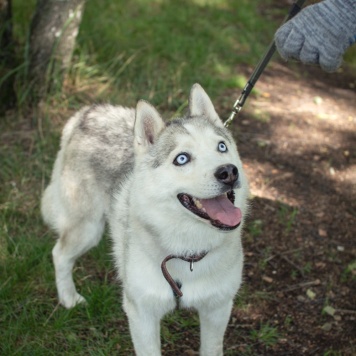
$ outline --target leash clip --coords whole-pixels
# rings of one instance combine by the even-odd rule
[[[194,262],[192,259],[190,262],[190,271],[193,272],[194,268]]]

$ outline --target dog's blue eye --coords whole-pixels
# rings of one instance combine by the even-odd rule
[[[227,151],[227,147],[225,143],[224,142],[220,142],[218,145],[218,150],[221,152],[225,152]]]
[[[182,153],[178,155],[175,159],[173,163],[176,165],[180,166],[185,164],[189,162],[190,160],[190,155],[186,153]]]

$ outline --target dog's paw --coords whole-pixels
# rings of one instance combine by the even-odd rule
[[[66,309],[70,309],[74,307],[79,304],[85,304],[87,303],[84,297],[79,294],[80,293],[75,293],[74,295],[68,296],[61,296],[60,299],[60,304],[64,306]]]

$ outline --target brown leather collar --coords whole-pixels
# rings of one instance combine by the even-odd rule
[[[199,261],[205,257],[207,253],[208,252],[204,252],[198,255],[184,256],[170,255],[165,258],[162,262],[161,264],[161,268],[163,275],[171,287],[175,295],[179,298],[183,296],[183,294],[180,289],[180,287],[176,281],[172,278],[167,269],[166,264],[169,260],[176,258],[178,258],[182,260],[190,263],[190,269],[193,273],[193,265],[194,263]]]

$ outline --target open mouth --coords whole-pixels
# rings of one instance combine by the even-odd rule
[[[242,216],[240,209],[234,206],[235,196],[234,191],[231,191],[216,197],[209,199],[199,199],[184,193],[181,193],[177,195],[179,201],[184,207],[199,217],[210,221],[211,225],[225,231],[229,231],[235,229],[240,225]]]

